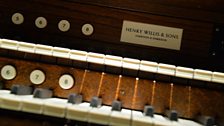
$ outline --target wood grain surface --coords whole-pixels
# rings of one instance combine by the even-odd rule
[[[118,100],[122,102],[122,107],[125,108],[137,110],[143,110],[145,105],[150,105],[154,106],[156,113],[164,114],[167,109],[177,110],[180,116],[181,117],[193,119],[199,115],[207,115],[212,116],[216,118],[218,122],[223,122],[224,116],[223,112],[224,100],[224,94],[222,90],[206,89],[195,87],[193,85],[189,86],[185,84],[177,84],[169,82],[163,82],[152,80],[147,80],[139,78],[130,77],[99,72],[62,66],[22,60],[6,58],[0,57],[0,68],[8,64],[15,66],[17,70],[17,75],[15,79],[7,81],[0,77],[0,81],[3,81],[5,84],[5,88],[9,89],[13,84],[18,84],[31,86],[35,88],[38,87],[51,89],[54,93],[54,97],[67,98],[70,93],[79,93],[83,95],[84,101],[90,101],[93,96],[97,96],[103,99],[103,104],[107,105],[111,105],[114,100]],[[36,69],[43,70],[46,75],[46,79],[43,84],[39,85],[35,85],[30,82],[29,78],[30,72]],[[73,76],[75,80],[75,85],[71,89],[65,90],[60,87],[58,83],[59,77],[65,73]]]
[[[1,22],[0,20],[0,36],[3,38],[7,38],[30,42],[81,50],[115,55],[132,58],[149,60],[159,62],[167,63],[182,66],[220,71],[224,71],[223,62],[224,64],[223,54],[219,54],[222,56],[213,56],[211,51],[213,42],[213,36],[216,25],[224,25],[223,3],[221,0],[209,1],[188,1],[184,0],[178,1],[152,1],[142,0],[138,1],[130,0],[119,1],[117,0],[113,1],[97,0],[93,2],[90,0],[83,1],[79,0],[26,0],[14,1],[16,0],[2,0],[0,3]],[[185,29],[184,30],[181,47],[180,51],[145,46],[120,42],[121,32],[123,20],[127,20],[145,23]],[[24,23],[20,25],[14,25],[11,21],[11,17],[16,11],[23,14],[25,19]],[[34,24],[35,19],[41,15],[47,19],[48,23],[47,27],[43,29],[38,29]],[[90,36],[86,36],[82,34],[81,29],[84,23],[91,23],[94,27],[94,33]],[[65,19],[70,22],[71,26],[70,30],[66,32],[61,32],[58,28],[58,22]]]

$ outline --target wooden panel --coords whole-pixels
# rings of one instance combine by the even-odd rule
[[[224,123],[223,118],[224,120],[223,110],[224,112],[224,105],[223,101],[224,99],[224,95],[223,91],[208,90],[200,88],[192,88],[191,91],[190,111],[191,115],[190,116],[202,115],[206,115],[214,117],[216,117],[217,121],[219,125],[223,125]]]
[[[86,75],[84,79],[84,82],[81,84],[83,84],[83,88],[81,92],[81,94],[82,94],[85,101],[89,101],[93,98],[91,97],[97,96],[97,93],[99,88],[101,76],[102,74],[98,72],[95,72],[87,70]]]
[[[195,19],[204,21],[223,22],[223,16],[222,12],[224,11],[224,4],[222,0],[214,0],[216,1],[209,0],[211,1],[194,0],[188,1],[190,0],[179,0],[165,1],[161,0],[157,1],[149,0],[141,0],[137,1],[133,0],[125,0],[121,1],[117,0],[109,1],[101,0],[97,0],[93,2],[90,0],[80,1],[82,0],[71,0],[78,2],[86,4],[92,4],[102,6],[106,6],[115,8],[120,9],[124,9],[132,11],[137,11],[146,13],[150,13],[167,16],[186,18],[191,19]],[[212,18],[213,16],[213,19],[209,19],[209,17]]]
[[[158,113],[163,113],[163,115],[168,108],[169,110],[169,103],[172,101],[170,101],[171,85],[170,83],[158,82],[156,82],[154,89],[155,90],[154,93],[155,91],[153,98],[154,99],[152,103],[152,104],[155,108],[155,112]]]
[[[149,105],[151,104],[152,96],[153,85],[153,81],[149,80],[146,80],[140,79],[136,85],[134,94],[133,98],[134,100],[132,107],[132,109],[143,110],[145,105]]]
[[[190,117],[189,113],[190,114],[190,88],[189,86],[185,86],[176,84],[175,83],[173,87],[172,102],[171,109],[176,110],[178,113],[180,117],[185,117],[189,118]]]
[[[166,109],[172,109],[177,110],[181,117],[188,118],[195,118],[199,114],[213,116],[217,119],[219,123],[222,123],[224,118],[223,112],[224,100],[224,95],[223,91],[210,89],[207,87],[206,89],[193,87],[190,87],[184,84],[174,84],[166,82],[160,82],[159,80],[156,82],[152,80],[138,79],[131,77],[115,75],[105,73],[86,70],[78,69],[71,67],[66,67],[57,65],[53,65],[44,63],[27,61],[24,60],[12,59],[0,57],[0,68],[7,64],[10,64],[15,66],[17,70],[17,77],[10,81],[3,80],[3,79],[0,75],[0,81],[4,81],[6,88],[10,88],[14,84],[26,85],[35,87],[48,88],[52,89],[55,97],[67,98],[70,93],[81,93],[84,97],[84,101],[90,101],[93,96],[98,96],[102,98],[103,104],[110,105],[115,100],[121,100],[123,108],[139,110],[143,110],[143,109],[146,104],[154,106],[156,113],[164,114]],[[29,79],[29,75],[33,69],[39,69],[43,70],[46,74],[46,79],[44,83],[40,85],[32,85]],[[75,85],[71,89],[65,90],[60,87],[58,83],[58,79],[64,73],[73,75],[75,79]]]
[[[118,83],[119,79],[119,75],[117,75],[105,74],[102,84],[102,86],[100,90],[100,95],[99,95],[102,99],[103,100],[103,104],[110,105],[112,104],[113,100],[116,100],[116,97],[115,99]]]
[[[211,70],[218,69],[218,71],[223,71],[224,69],[220,63],[224,63],[224,59],[219,57],[215,58],[212,57],[210,52],[212,39],[213,39],[214,23],[224,23],[222,22],[218,22],[217,18],[223,21],[222,14],[218,16],[214,13],[210,14],[210,12],[200,10],[190,10],[188,7],[186,11],[180,7],[172,6],[174,12],[176,12],[180,15],[185,17],[162,15],[169,13],[169,3],[158,4],[162,2],[154,2],[155,6],[149,2],[143,0],[142,3],[137,1],[129,1],[127,5],[124,1],[119,4],[114,4],[119,1],[110,2],[97,0],[96,3],[88,4],[81,3],[84,1],[73,2],[53,0],[45,1],[27,1],[23,0],[19,1],[10,0],[0,1],[0,3],[2,14],[2,23],[0,23],[0,33],[1,37],[6,38],[17,39],[30,42],[77,49],[82,50],[107,54],[111,54],[126,57],[149,60],[153,60],[159,62],[168,63],[177,65]],[[180,51],[171,50],[124,43],[120,43],[120,37],[123,20],[128,20],[147,23],[172,27],[183,28],[184,31],[182,43]],[[25,22],[21,25],[14,25],[11,21],[11,15],[16,12],[21,12],[25,17]],[[67,32],[63,33],[58,30],[57,26],[58,22],[63,19],[66,19],[70,21],[71,25],[71,29]],[[48,22],[48,26],[44,29],[38,29],[34,24],[34,20],[39,16],[43,16],[47,18]],[[81,32],[81,26],[86,23],[91,23],[94,27],[94,34],[90,36],[84,36]],[[164,10],[159,14],[154,14],[147,11],[139,12],[138,10],[145,7],[146,8],[155,8],[158,10]],[[119,8],[119,5],[122,6],[128,5],[126,9]],[[187,19],[192,16],[198,17],[195,19]],[[101,4],[105,2],[105,6],[94,5],[97,4]],[[148,4],[144,6],[139,6],[144,3]],[[184,3],[187,1],[182,1],[177,4]],[[166,8],[158,7],[160,6],[165,6]],[[132,10],[132,6],[137,9]],[[42,9],[46,7],[49,10]],[[200,22],[197,18],[201,18]],[[117,5],[118,7],[111,7]],[[172,4],[175,2],[169,2]],[[191,1],[190,3],[195,3]]]

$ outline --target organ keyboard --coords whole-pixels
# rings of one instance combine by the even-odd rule
[[[50,91],[54,91],[54,97],[61,97],[59,98],[51,98],[52,94],[45,91],[43,94],[34,92],[33,96],[30,90],[27,95],[18,93],[20,88],[21,92],[26,93],[29,89],[18,87],[15,91],[18,95],[12,93],[14,88],[11,88],[11,94],[9,90],[1,90],[1,108],[6,109],[63,118],[105,125],[131,125],[135,126],[152,125],[201,125],[185,119],[178,119],[178,121],[171,121],[167,118],[152,112],[153,116],[146,116],[138,109],[143,111],[144,106],[148,104],[154,106],[156,113],[164,114],[166,109],[173,109],[177,110],[180,117],[194,119],[199,112],[202,115],[207,113],[211,116],[218,116],[221,121],[223,116],[221,109],[224,103],[220,101],[208,109],[211,101],[206,101],[200,100],[204,97],[210,98],[214,97],[223,98],[222,92],[224,80],[224,73],[189,68],[153,62],[100,54],[69,49],[35,44],[30,44],[13,40],[1,39],[0,44],[1,50],[7,51],[7,54],[0,53],[6,56],[1,58],[1,77],[4,84],[5,88],[16,87],[15,84],[29,86],[37,88],[40,87]],[[39,55],[39,59],[35,59],[41,61],[41,57],[46,55],[56,58],[60,58],[72,60],[74,65],[78,61],[82,61],[86,65],[86,70],[79,69],[71,67],[54,65],[29,61],[25,55]],[[70,93],[76,93],[81,95],[81,101],[77,102],[77,96],[73,105],[63,98],[68,98]],[[14,50],[15,56],[18,53],[23,53],[23,59],[10,59],[9,52]],[[118,105],[122,106],[121,110],[115,108],[114,112],[110,106],[114,100],[119,100]],[[201,95],[204,89],[200,89],[201,86],[216,89],[207,92]],[[122,75],[114,75],[114,68],[120,69]],[[102,100],[103,106],[97,98],[93,103],[93,96],[99,97]],[[105,69],[113,65],[112,75],[109,68],[105,74]],[[201,82],[201,85],[192,83],[193,80]],[[153,81],[147,80],[152,78],[157,79]],[[205,104],[202,106],[198,105],[197,103]],[[133,76],[139,77],[136,80]],[[221,91],[217,90],[221,86]],[[179,81],[174,80],[178,77]],[[142,75],[150,75],[148,76],[140,76]],[[220,86],[213,86],[212,84]]]
[[[140,0],[106,1],[98,0],[93,2],[89,0],[82,1],[76,0],[22,0],[18,1],[10,0],[1,0],[0,5],[0,80],[0,124],[4,126],[11,125],[76,125],[80,126],[89,125],[138,126],[203,126],[224,125],[224,95],[223,91],[224,77],[223,54],[224,48],[223,1],[217,0],[204,2],[190,1],[162,1]]]

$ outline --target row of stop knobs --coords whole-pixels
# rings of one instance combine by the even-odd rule
[[[35,69],[30,73],[29,78],[31,83],[37,85],[43,84],[46,78],[44,71],[37,69]],[[12,79],[16,78],[17,74],[16,67],[12,65],[6,65],[1,68],[1,77],[6,80],[14,80]],[[69,74],[64,74],[62,75],[61,75],[58,81],[59,86],[63,89],[69,89],[73,87],[75,83],[75,81],[73,76]]]

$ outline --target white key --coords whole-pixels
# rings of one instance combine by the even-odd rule
[[[139,70],[140,64],[140,60],[128,58],[123,58],[122,65],[123,68],[131,69],[135,70]]]
[[[6,109],[18,111],[20,111],[22,107],[22,103],[21,100],[22,102],[21,98],[24,97],[29,97],[27,96],[19,96],[12,94],[2,94],[4,95],[0,95],[1,107],[1,108]]]
[[[79,104],[75,104],[67,107],[67,111],[66,118],[68,119],[80,121],[87,122],[88,120],[88,115],[89,111],[93,108],[91,106],[90,108],[90,103],[87,103],[86,102]]]
[[[196,69],[194,71],[194,77],[193,78],[197,80],[207,81],[211,81],[212,75],[212,73],[213,72],[204,70]]]
[[[45,80],[45,73],[43,71],[39,70],[33,70],[30,75],[30,81],[34,84],[38,84],[36,85],[42,84]]]
[[[70,29],[70,25],[69,21],[65,20],[61,20],[58,24],[58,27],[60,31],[65,32],[69,30]]]
[[[64,118],[66,113],[66,109],[69,104],[66,99],[55,98],[52,98],[44,100],[44,107],[43,114],[45,115],[57,117]]]
[[[10,94],[11,91],[9,90],[0,90],[0,95],[9,94]]]
[[[212,82],[221,83],[223,83],[224,85],[224,73],[217,72],[213,72],[212,78]]]
[[[124,58],[121,57],[109,55],[107,55],[105,56],[105,60],[104,64],[109,66],[122,67],[122,59]]]
[[[153,124],[152,117],[146,116],[141,112],[139,111],[134,111],[133,109],[132,114],[132,126],[153,126]]]
[[[20,13],[14,13],[11,18],[12,22],[17,25],[22,24],[24,21],[24,16]]]
[[[176,71],[175,75],[176,77],[180,77],[189,79],[193,79],[194,71],[192,68],[180,67],[176,67]]]
[[[36,46],[35,53],[38,54],[50,56],[54,55],[53,54],[53,47],[51,46],[49,46],[37,44]]]
[[[14,66],[10,65],[6,65],[2,67],[1,71],[1,75],[3,79],[7,80],[11,80],[15,78],[17,74],[16,69]]]
[[[1,48],[13,50],[17,50],[18,48],[18,41],[5,39],[1,39]]]
[[[46,99],[33,98],[33,97],[31,94],[30,97],[23,98],[22,101],[22,111],[36,114],[42,114],[43,112],[43,106],[44,102]]]
[[[87,55],[88,53],[84,51],[72,50],[70,52],[70,59],[75,60],[82,61],[86,62],[87,60]]]
[[[35,24],[37,28],[45,28],[47,26],[47,22],[46,18],[42,17],[38,17],[35,21]]]
[[[151,62],[142,60],[140,64],[140,70],[143,71],[149,72],[156,73],[158,69],[158,63],[154,62]]]
[[[115,126],[130,126],[131,118],[132,114],[131,116],[131,110],[126,109],[122,109],[119,113],[119,111],[112,111],[110,118],[110,125]]]
[[[170,120],[166,117],[164,117],[161,115],[154,114],[154,116],[152,120],[153,120],[154,124],[154,126],[184,126],[178,121],[172,121]]]
[[[102,64],[104,64],[105,55],[104,54],[94,53],[90,53],[92,52],[88,53],[87,57],[87,61],[91,63]]]
[[[152,120],[153,120],[154,124],[154,126],[172,126],[172,124],[170,120],[166,118],[161,115],[154,114],[154,116]]]
[[[53,50],[53,56],[58,57],[65,58],[69,58],[70,56],[70,49],[57,47],[54,47]]]
[[[180,119],[177,121],[184,126],[204,126],[200,124],[190,120]]]
[[[87,36],[92,35],[94,31],[94,29],[92,25],[90,24],[84,24],[82,27],[82,33]]]
[[[74,84],[74,80],[72,76],[68,74],[66,74],[62,75],[59,79],[59,84],[62,89],[68,89],[72,88]]]
[[[166,75],[173,76],[175,75],[175,71],[176,67],[173,65],[165,64],[161,64],[161,62],[158,66],[158,73]]]
[[[102,106],[99,108],[93,108],[89,111],[88,122],[98,124],[104,125],[108,125],[109,124],[110,116],[110,115],[112,111],[111,112],[111,107],[109,106]]]
[[[35,53],[35,50],[36,44],[27,43],[23,42],[19,42],[18,45],[18,51],[20,51],[30,53]]]

